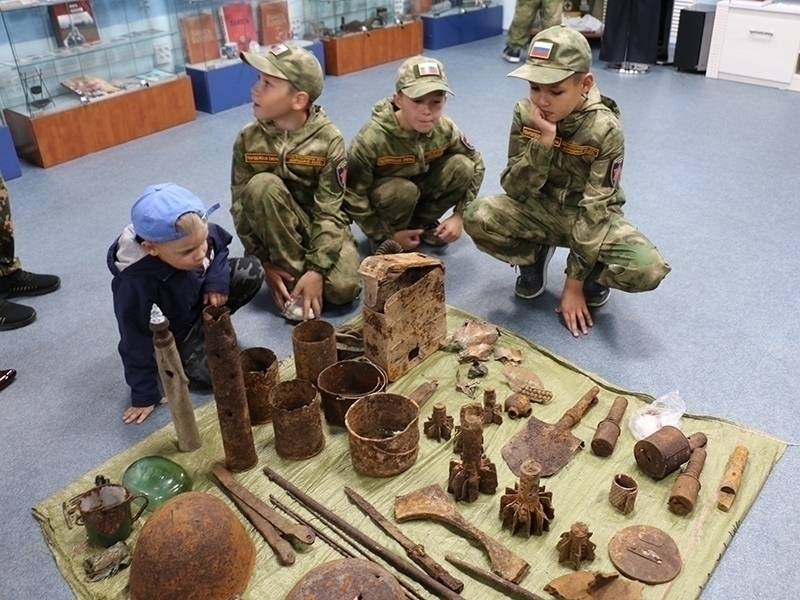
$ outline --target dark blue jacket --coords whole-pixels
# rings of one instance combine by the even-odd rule
[[[107,264],[113,276],[112,287],[115,314],[120,334],[118,349],[122,359],[126,380],[131,389],[132,406],[139,407],[154,405],[160,401],[161,394],[158,388],[158,370],[149,322],[152,304],[157,304],[170,323],[170,328],[176,340],[183,340],[191,327],[201,316],[203,308],[203,294],[213,292],[228,295],[230,286],[230,267],[228,259],[228,246],[232,240],[231,235],[216,224],[208,223],[208,256],[211,262],[205,272],[178,270],[146,252],[136,240],[130,225],[112,245],[107,253]]]

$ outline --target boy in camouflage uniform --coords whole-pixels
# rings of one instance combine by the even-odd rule
[[[265,269],[265,278],[274,302],[290,318],[296,307],[302,306],[302,319],[319,317],[324,302],[342,305],[355,299],[361,290],[357,271],[360,261],[355,240],[349,228],[349,220],[342,211],[347,166],[343,136],[321,108],[313,103],[322,92],[323,76],[320,64],[311,52],[295,46],[276,45],[265,55],[244,52],[240,58],[259,72],[257,81],[251,90],[255,119],[240,130],[233,148],[231,211],[237,233],[247,253],[257,256]]]
[[[432,58],[416,56],[406,60],[398,69],[395,94],[378,102],[373,108],[370,121],[362,127],[348,148],[348,173],[345,210],[362,229],[374,248],[385,240],[394,239],[407,251],[416,248],[422,242],[439,247],[458,239],[463,231],[461,215],[468,203],[474,199],[483,180],[484,166],[482,157],[452,120],[443,114],[447,93],[451,93],[442,63]],[[440,224],[438,220],[451,207],[454,213]]]
[[[576,30],[558,25],[534,36],[526,63],[509,75],[530,81],[530,95],[516,104],[511,128],[507,166],[501,174],[501,185],[507,193],[478,199],[464,213],[464,227],[480,250],[521,268],[514,292],[522,298],[535,298],[545,291],[547,267],[555,246],[569,247],[565,283],[558,309],[572,335],[586,334],[593,323],[588,307],[602,306],[608,299],[610,286],[630,293],[655,289],[671,269],[651,242],[624,218],[622,207],[626,199],[619,185],[625,144],[616,103],[600,94],[590,72],[592,56],[587,40]]]
[[[503,52],[505,60],[512,63],[519,63],[522,51],[527,48],[531,37],[531,31],[538,11],[541,10],[541,30],[562,24],[563,0],[517,0],[513,18],[508,30],[506,45]]]

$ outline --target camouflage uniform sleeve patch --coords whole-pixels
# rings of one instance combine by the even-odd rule
[[[257,153],[245,153],[244,157],[245,161],[249,164],[278,164],[279,160],[279,156],[277,154]]]
[[[308,166],[315,167],[324,167],[327,163],[326,157],[316,155],[294,154],[288,154],[285,159],[285,163],[288,165]]]
[[[521,132],[523,137],[531,139],[538,139],[541,135],[539,131],[527,126],[523,126]]]
[[[461,136],[461,141],[464,146],[468,149],[472,151],[476,150],[474,145],[464,133],[462,131]]]
[[[342,189],[346,189],[347,169],[347,160],[343,160],[336,166],[336,177],[338,182]]]
[[[413,155],[407,155],[397,156],[389,155],[387,156],[379,156],[376,162],[377,166],[398,165],[414,164],[416,161],[416,157]]]
[[[616,188],[619,184],[621,178],[623,163],[623,156],[621,155],[611,161],[607,173],[605,183],[607,187]]]

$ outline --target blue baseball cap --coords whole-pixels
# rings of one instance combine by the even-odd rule
[[[146,188],[131,208],[131,221],[135,234],[145,240],[156,243],[162,243],[174,241],[184,237],[186,233],[176,230],[176,223],[181,216],[187,213],[196,213],[204,220],[220,206],[218,202],[207,209],[201,200],[190,191],[172,182],[153,185]]]

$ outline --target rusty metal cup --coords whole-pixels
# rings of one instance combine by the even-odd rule
[[[310,320],[299,324],[292,330],[292,340],[296,378],[308,381],[315,385],[321,371],[338,361],[334,326],[329,323],[321,320]]]
[[[120,541],[124,541],[130,536],[133,523],[141,516],[148,504],[148,498],[143,494],[131,495],[127,488],[121,485],[111,484],[105,484],[94,488],[81,495],[76,502],[80,515],[76,522],[85,526],[88,538],[92,542],[107,548]],[[131,502],[138,498],[142,498],[144,502],[135,515],[131,516]]]
[[[396,475],[408,469],[416,460],[419,447],[418,406],[410,399],[402,395],[391,393],[378,393],[363,397],[355,401],[345,414],[345,424],[348,430],[351,461],[355,469],[364,474],[375,477],[386,477]]]
[[[317,390],[309,381],[297,379],[276,384],[271,390],[269,396],[273,424],[275,451],[282,458],[290,460],[302,460],[312,457],[321,452],[325,445],[321,416],[319,408],[320,403]]]
[[[613,479],[609,494],[609,502],[616,508],[626,515],[633,511],[634,506],[638,490],[638,484],[633,478],[625,474],[617,474]]]
[[[358,360],[344,360],[327,367],[318,375],[317,386],[320,393],[325,420],[331,425],[345,427],[345,414],[352,404],[361,397],[374,393],[382,392],[386,385],[386,373],[379,367],[368,361]]]
[[[257,425],[268,423],[271,419],[271,412],[269,400],[269,392],[279,381],[279,373],[277,357],[271,349],[260,347],[253,347],[243,350],[240,354],[245,390],[251,425]]]

